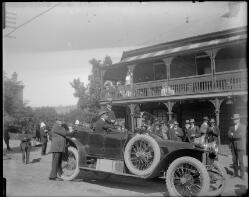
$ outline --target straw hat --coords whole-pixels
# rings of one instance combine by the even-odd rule
[[[195,120],[194,119],[190,119],[190,123],[195,123]]]
[[[46,126],[44,122],[41,122],[40,124],[40,128],[42,128]]]
[[[210,123],[215,123],[215,121],[213,117],[210,121]]]
[[[202,118],[204,119],[202,120],[207,120],[208,122],[209,118],[206,116]]]
[[[240,119],[240,115],[238,114],[233,114],[233,117],[230,119],[237,120],[235,119]]]

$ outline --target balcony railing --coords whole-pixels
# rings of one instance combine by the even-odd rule
[[[198,94],[202,94],[220,92],[234,91],[243,90],[247,90],[247,74],[246,69],[242,71],[236,71],[220,73],[216,73],[213,77],[211,74],[206,75],[196,76],[181,78],[167,80],[153,81],[146,82],[140,83],[136,83],[132,85],[124,85],[111,87],[108,89],[102,91],[102,100],[107,100],[105,99],[111,98],[114,100],[133,99],[138,98],[161,97],[165,97],[184,95]]]

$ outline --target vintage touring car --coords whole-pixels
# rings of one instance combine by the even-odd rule
[[[78,127],[77,131],[74,136],[67,139],[68,146],[66,155],[63,160],[63,173],[60,177],[65,180],[72,180],[76,178],[81,170],[92,171],[98,173],[104,173],[107,177],[112,174],[123,176],[137,177],[147,179],[158,177],[164,178],[166,182],[166,188],[170,196],[193,196],[220,195],[224,189],[225,185],[225,174],[224,170],[216,160],[217,156],[217,149],[215,144],[207,144],[201,145],[184,142],[180,142],[162,139],[159,135],[138,127],[134,133],[121,129],[116,129],[108,132],[103,130],[103,133],[95,133],[91,128]]]

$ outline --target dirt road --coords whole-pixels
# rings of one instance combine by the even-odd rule
[[[51,163],[52,155],[40,156],[40,148],[33,148],[30,157],[31,164],[26,165],[21,162],[21,154],[17,148],[14,148],[14,151],[5,155],[3,159],[3,175],[7,180],[7,196],[168,196],[165,186],[164,180],[152,180],[148,181],[134,178],[119,177],[113,175],[105,181],[92,173],[82,172],[77,180],[73,181],[50,181],[48,178],[51,168]],[[227,186],[223,195],[226,196],[230,195],[232,196],[237,195],[237,196],[244,192],[248,186],[248,182],[246,181],[242,181],[238,178],[231,179],[229,174],[227,180]],[[224,166],[226,166],[228,174],[231,170],[230,166],[231,162],[231,158],[225,157],[221,159]],[[11,147],[17,146],[18,142],[11,142]],[[245,179],[247,180],[247,174]]]

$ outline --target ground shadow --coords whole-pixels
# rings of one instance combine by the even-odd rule
[[[38,159],[34,159],[29,163],[36,163],[41,161],[41,158],[36,158]]]
[[[239,196],[245,195],[247,193],[248,187],[247,189],[245,185],[237,184],[235,186],[235,194]]]
[[[145,193],[162,193],[164,197],[169,195],[166,188],[165,181],[165,180],[159,178],[153,179],[149,179],[147,180],[134,177],[130,177],[114,175],[112,174],[109,176],[99,176],[99,175],[92,172],[85,171],[81,171],[80,174],[75,181],[80,182],[82,181],[87,182],[92,184],[96,184],[102,186],[111,188],[128,190],[136,192]]]
[[[11,150],[7,150],[7,148],[4,148],[3,150],[4,154],[8,154],[8,155],[20,153],[22,152],[19,146],[17,147],[11,147]],[[32,146],[31,151],[31,152],[38,151],[36,150],[40,149],[41,145],[36,145],[38,146]]]
[[[224,167],[226,171],[227,174],[229,175],[233,175],[234,174],[233,171],[232,171],[226,167]]]

